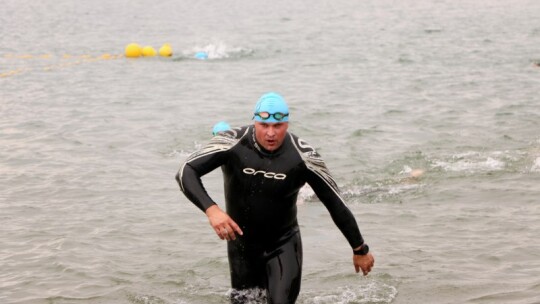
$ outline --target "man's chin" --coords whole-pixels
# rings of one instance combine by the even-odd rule
[[[278,148],[277,143],[267,143],[264,148],[269,151],[273,151],[277,149]]]

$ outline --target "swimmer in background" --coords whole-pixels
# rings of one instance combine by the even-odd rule
[[[215,136],[220,132],[225,131],[227,131],[231,129],[230,125],[224,121],[220,121],[213,126],[212,135]]]
[[[421,177],[424,173],[425,171],[422,169],[413,169],[410,173],[410,178],[417,179]]]
[[[425,172],[425,170],[418,168],[416,169],[411,169],[410,172],[408,172],[409,175],[407,177],[401,178],[399,182],[405,184],[413,184],[418,183]]]

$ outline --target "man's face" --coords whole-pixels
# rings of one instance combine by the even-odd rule
[[[277,150],[282,144],[286,135],[288,127],[288,122],[269,123],[254,121],[255,132],[255,136],[258,143],[265,149],[271,152]]]

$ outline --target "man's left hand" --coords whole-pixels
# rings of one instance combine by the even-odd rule
[[[367,253],[366,255],[353,255],[353,263],[357,274],[361,269],[364,275],[367,275],[371,270],[374,265],[374,258],[371,253]]]

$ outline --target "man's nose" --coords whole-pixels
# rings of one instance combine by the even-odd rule
[[[273,137],[275,135],[275,131],[273,127],[271,126],[270,126],[267,131],[267,135],[271,137]]]

